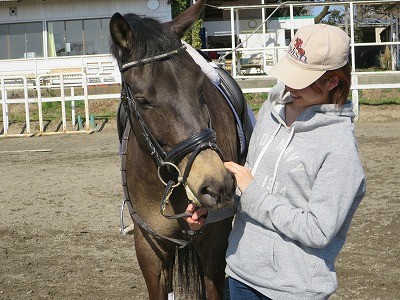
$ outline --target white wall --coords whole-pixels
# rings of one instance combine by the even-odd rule
[[[38,21],[51,20],[56,20],[79,19],[86,18],[111,17],[115,12],[119,12],[123,14],[128,13],[135,13],[155,18],[163,22],[171,20],[171,8],[167,1],[159,0],[160,6],[155,10],[150,10],[146,5],[149,0],[70,0],[66,1],[62,0],[49,0],[45,1],[37,0],[26,0],[19,2],[0,2],[0,23],[12,23]],[[15,7],[17,12],[16,15],[10,15],[10,7]]]
[[[207,21],[209,22],[204,22],[204,26],[206,29],[208,36],[220,36],[231,35],[231,25],[230,21]],[[267,22],[266,25],[267,31],[274,32],[280,29],[289,30],[291,29],[291,20],[288,18],[279,18],[277,19],[273,19]],[[261,19],[249,19],[245,20],[239,20],[240,34],[251,34],[262,23]],[[297,29],[305,25],[314,24],[314,17],[310,16],[304,16],[306,17],[294,18],[294,29]],[[251,20],[256,22],[255,28],[250,28],[249,23]],[[258,29],[257,33],[262,33],[262,27]]]
[[[122,14],[129,13],[133,13],[157,19],[162,22],[171,21],[171,6],[164,0],[159,0],[159,6],[156,10],[152,10],[147,7],[148,0],[70,0],[66,1],[62,0],[25,0],[20,2],[0,2],[0,24],[26,22],[64,20],[79,19],[102,18],[110,18],[116,11]],[[35,74],[47,73],[51,69],[56,68],[85,67],[87,63],[108,61],[113,63],[117,72],[116,61],[109,55],[98,55],[96,56],[87,55],[83,56],[77,56],[54,58],[22,59],[0,60],[0,76],[5,76]],[[10,8],[16,8],[17,14],[10,16]]]
[[[239,20],[239,37],[243,44],[243,48],[261,48],[266,47],[270,48],[275,47],[286,47],[285,38],[285,30],[290,30],[292,27],[292,22],[290,18],[274,18],[265,23],[265,29],[266,27],[265,40],[262,31],[262,26],[258,28],[262,23],[262,19],[253,19]],[[231,35],[231,21],[212,21],[203,23],[208,36],[227,36]],[[293,23],[293,28],[297,29],[305,25],[314,24],[314,16],[303,16],[301,17],[295,17]],[[285,52],[284,48],[276,50],[267,50],[266,54],[271,58],[269,60],[276,62],[284,56]],[[260,51],[243,51],[242,58],[254,57],[257,53],[260,54]],[[251,24],[251,20],[253,24],[253,29],[249,25]]]

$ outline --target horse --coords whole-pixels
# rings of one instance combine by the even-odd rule
[[[118,62],[122,79],[121,98],[122,115],[126,114],[126,122],[118,121],[121,141],[122,178],[126,203],[134,223],[134,243],[138,262],[147,286],[149,300],[169,299],[173,293],[182,293],[185,298],[200,299],[222,299],[225,279],[225,254],[232,222],[232,217],[204,226],[201,231],[192,232],[183,218],[188,215],[185,211],[188,203],[193,202],[198,206],[204,206],[211,210],[223,209],[233,204],[232,197],[236,188],[235,178],[224,167],[223,161],[243,162],[244,155],[239,152],[241,147],[234,115],[230,106],[220,91],[189,54],[181,39],[200,15],[205,0],[200,0],[171,21],[164,23],[134,14],[114,14],[110,20],[111,52]]]

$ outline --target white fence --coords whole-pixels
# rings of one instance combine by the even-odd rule
[[[0,126],[0,137],[15,136],[27,136],[47,134],[93,132],[89,107],[90,100],[113,99],[119,99],[119,93],[112,94],[104,93],[92,95],[88,92],[88,87],[96,85],[120,84],[120,76],[116,61],[109,55],[96,55],[91,56],[52,58],[22,59],[7,61],[0,61],[0,77],[1,103],[3,130]],[[346,6],[349,20],[345,23],[352,40],[351,46],[352,60],[352,98],[354,102],[355,111],[358,116],[358,98],[359,90],[368,89],[400,88],[400,71],[395,71],[398,65],[400,44],[399,37],[399,26],[400,0],[362,1],[318,2],[285,2],[278,4],[269,4],[254,6],[244,6],[216,7],[230,12],[231,18],[231,33],[232,48],[204,49],[202,50],[221,52],[232,55],[231,72],[234,78],[240,83],[250,79],[263,80],[272,79],[266,73],[268,67],[276,63],[281,52],[287,47],[279,44],[272,47],[252,48],[235,47],[236,36],[240,34],[239,17],[239,10],[246,9],[262,9],[263,33],[266,29],[266,23],[269,17],[265,16],[264,8],[273,8],[275,12],[280,8],[287,7],[290,11],[290,20],[294,19],[294,7],[308,5],[312,6],[339,5]],[[397,8],[397,14],[393,14],[391,23],[392,41],[376,43],[355,43],[354,13],[357,5],[377,5],[379,4],[394,4]],[[355,48],[363,46],[374,46],[377,45],[391,47],[392,71],[370,72],[360,72],[355,69],[356,61]],[[43,111],[43,103],[59,102],[61,106],[61,125],[53,132],[46,127]],[[10,108],[18,104],[23,104],[25,112],[25,127],[18,132],[10,128]],[[259,66],[243,65],[237,60],[237,51],[246,52],[260,52],[263,60]],[[267,83],[263,86],[242,88],[244,93],[255,93],[268,92],[272,88]],[[75,105],[76,101],[84,101],[84,131],[80,122],[80,114],[77,120]],[[373,82],[365,80],[368,76],[378,77],[381,75],[391,77],[393,81]],[[294,21],[290,33],[292,38],[294,34]],[[71,114],[67,117],[67,109],[71,105]],[[37,109],[37,116],[31,116]],[[57,91],[54,95],[48,91]]]
[[[245,80],[249,78],[255,78],[267,80],[273,78],[266,73],[282,56],[288,46],[279,44],[277,40],[272,44],[268,44],[266,38],[267,38],[268,28],[271,17],[278,17],[278,9],[288,8],[290,16],[286,22],[290,25],[290,37],[293,38],[296,29],[294,12],[296,7],[315,7],[332,6],[336,7],[340,6],[345,12],[345,17],[344,30],[349,33],[351,40],[351,47],[352,83],[351,87],[352,99],[355,111],[358,117],[359,105],[359,90],[370,89],[400,88],[400,71],[396,71],[400,68],[400,0],[382,0],[378,1],[362,0],[357,1],[335,1],[295,2],[289,1],[276,4],[221,6],[213,8],[229,12],[230,18],[230,28],[226,31],[229,33],[232,47],[217,49],[218,53],[222,53],[220,60],[220,64],[224,64],[226,57],[231,56],[231,61],[230,66],[233,77],[237,80]],[[355,24],[359,21],[354,19],[357,9],[361,7],[369,7],[379,5],[388,5],[393,7],[390,12],[386,11],[388,18],[390,33],[390,41],[367,43],[357,43],[355,37]],[[383,46],[389,47],[390,51],[391,61],[390,71],[360,72],[356,70],[356,47]],[[260,25],[249,34],[247,28],[243,28],[244,21],[239,17],[242,12],[248,10],[256,10],[261,11],[262,19]],[[253,35],[259,35],[260,31],[264,47],[244,47],[247,41]],[[242,59],[238,57],[247,53],[258,53],[259,60],[254,64],[243,65]],[[367,76],[372,76],[376,78],[382,76],[392,77],[391,82],[364,83]],[[270,91],[271,87],[267,85],[263,87],[251,88],[242,89],[244,93],[261,93]],[[266,16],[266,9],[274,10],[269,16]],[[239,44],[237,42],[237,37],[242,38]],[[216,49],[208,49],[204,51],[213,51]],[[253,20],[247,22],[253,21],[255,24],[259,24]],[[247,73],[253,73],[250,77]]]
[[[91,72],[67,72],[63,73],[40,74],[34,77],[22,75],[18,76],[6,76],[0,77],[2,108],[2,113],[3,129],[0,133],[0,137],[13,137],[56,134],[75,133],[90,133],[95,130],[93,115],[90,115],[89,106],[89,100],[112,99],[119,99],[120,95],[119,93],[95,95],[89,95],[88,91],[88,87],[104,80],[104,76]],[[43,112],[43,103],[58,102],[61,104],[61,124],[54,131],[46,130],[45,120]],[[10,132],[10,107],[19,104],[24,104],[25,116],[25,127],[16,132]],[[76,115],[76,101],[83,101],[84,105],[84,116]],[[36,110],[31,107],[37,106],[37,117],[32,117],[31,112]],[[67,108],[68,104],[71,108],[70,121],[67,117]],[[36,129],[32,129],[32,122],[37,124]],[[76,93],[79,88],[80,93]]]

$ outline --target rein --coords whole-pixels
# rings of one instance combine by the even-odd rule
[[[132,94],[130,87],[122,76],[122,83],[121,100],[129,121],[126,126],[123,139],[122,160],[122,164],[121,171],[125,198],[121,210],[121,232],[123,232],[123,209],[125,204],[127,204],[131,216],[139,226],[155,237],[160,238],[164,238],[177,244],[181,247],[185,247],[191,241],[179,240],[159,235],[153,230],[139,217],[130,200],[126,182],[125,164],[126,160],[127,141],[131,129],[138,139],[140,133],[144,139],[147,147],[157,166],[158,176],[162,183],[166,186],[160,203],[160,212],[166,219],[176,219],[191,216],[191,214],[186,212],[173,215],[166,215],[165,211],[168,204],[174,188],[182,184],[186,191],[188,198],[197,205],[201,206],[200,202],[186,183],[192,166],[195,159],[200,152],[205,149],[211,149],[219,154],[222,160],[222,153],[216,143],[216,136],[215,132],[211,127],[211,119],[208,127],[190,136],[177,144],[168,153],[163,149],[149,129],[141,115],[138,106]],[[120,68],[121,75],[130,68],[160,60],[166,59],[178,54],[182,50],[186,49],[186,45],[181,45],[178,49],[154,56],[122,64]],[[190,154],[183,176],[182,175],[177,165],[183,158]],[[166,173],[170,175],[174,175],[177,179],[164,179],[162,175]],[[134,121],[139,125],[139,132],[135,132]],[[192,235],[196,232],[190,231],[185,232]]]
[[[136,224],[152,235],[156,238],[163,239],[170,241],[176,244],[181,248],[185,247],[191,243],[191,241],[173,238],[165,236],[159,234],[150,227],[138,214],[131,202],[127,185],[126,170],[126,158],[129,135],[131,130],[131,126],[129,122],[126,125],[125,130],[123,136],[121,150],[121,172],[122,182],[124,197],[120,213],[120,230],[121,234],[125,234],[124,227],[124,210],[125,204],[128,208],[131,217],[136,223]],[[185,233],[191,235],[195,234],[191,230]],[[190,216],[190,214],[186,214],[186,216]]]

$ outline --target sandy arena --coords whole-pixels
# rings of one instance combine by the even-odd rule
[[[146,288],[136,260],[132,236],[119,236],[119,213],[122,197],[119,168],[118,143],[115,123],[109,121],[101,131],[93,134],[56,135],[27,138],[0,138],[0,299],[147,299]],[[370,299],[391,300],[400,299],[400,188],[400,106],[362,106],[356,128],[361,156],[367,176],[367,194],[356,214],[345,246],[336,263],[339,280],[339,289],[331,299],[346,299],[359,300]],[[47,150],[42,152],[28,152],[24,150]]]

